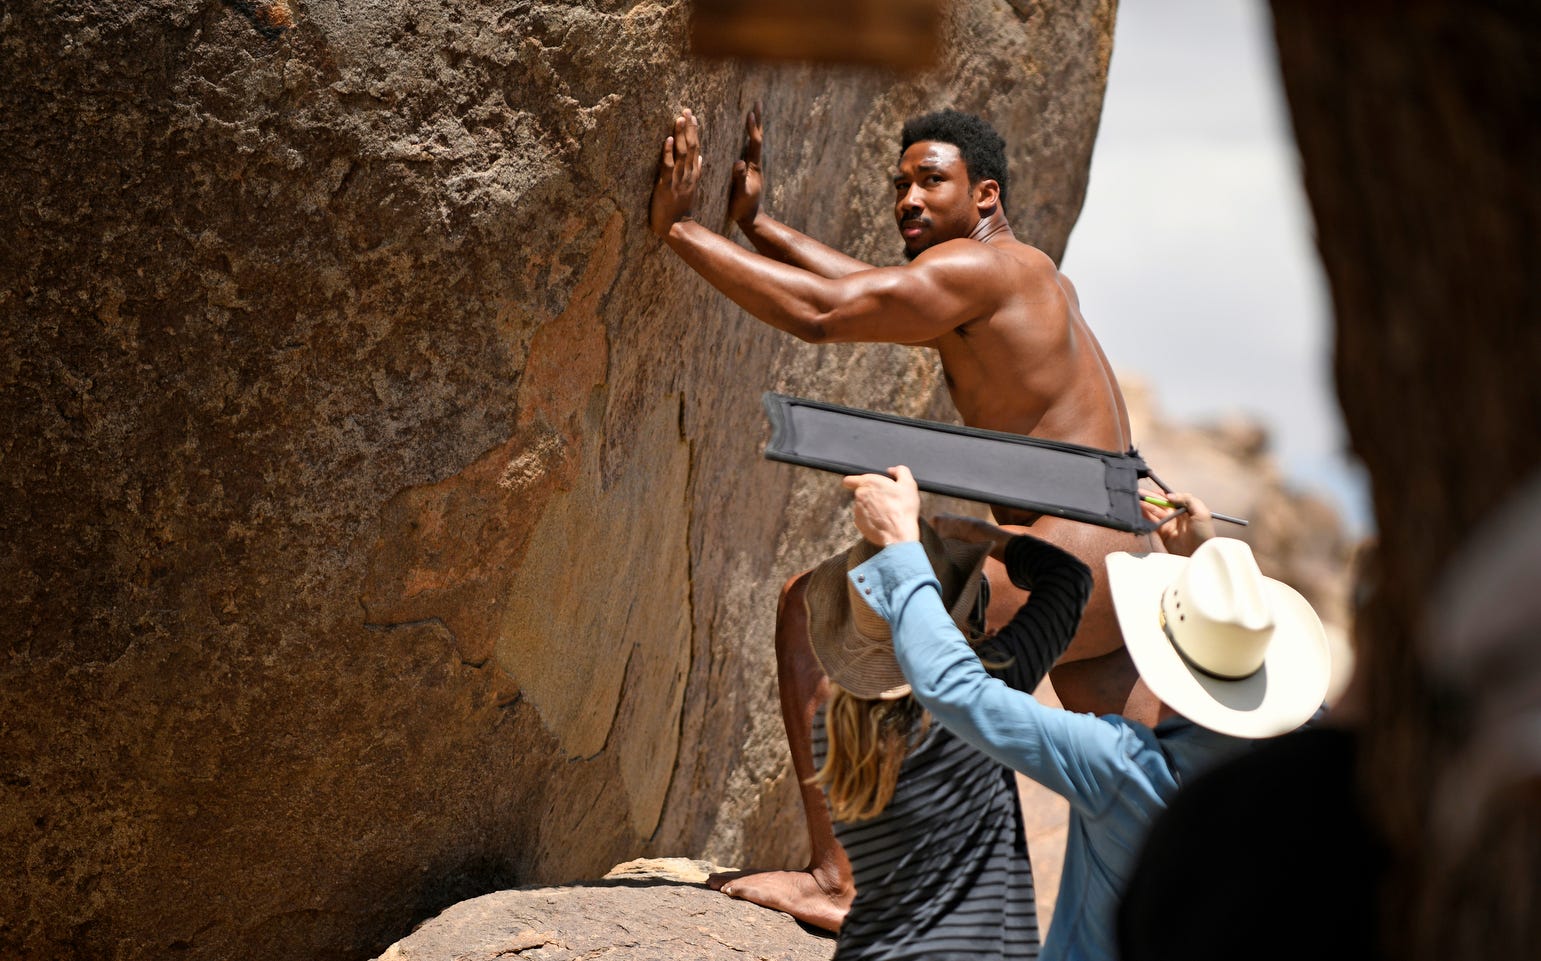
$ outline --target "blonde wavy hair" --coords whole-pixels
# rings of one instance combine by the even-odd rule
[[[889,700],[859,698],[832,682],[826,709],[827,753],[825,764],[810,780],[824,788],[834,819],[848,823],[873,818],[882,812],[893,798],[904,757],[923,739],[930,726],[930,716],[911,695]]]
[[[892,801],[903,761],[928,733],[932,718],[911,694],[890,700],[861,698],[831,680],[826,710],[827,750],[825,764],[808,781],[824,788],[833,818],[847,823],[875,818]],[[980,622],[972,622],[962,629],[970,646],[977,649],[988,637],[979,627]],[[1008,666],[1013,658],[982,658],[983,666],[994,671]]]

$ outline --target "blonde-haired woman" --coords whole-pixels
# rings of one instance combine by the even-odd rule
[[[831,681],[831,697],[813,724],[814,755],[839,840],[850,860],[857,894],[840,932],[835,958],[839,961],[922,959],[937,961],[1036,957],[1039,945],[1034,891],[1013,773],[934,723],[910,694],[894,655],[888,625],[863,599],[863,586],[846,574],[877,551],[865,539],[812,572],[807,593],[809,628],[814,650]],[[1049,545],[1026,539],[1027,546],[1003,558],[1015,583],[1034,592],[1009,625],[976,646],[990,672],[1019,690],[1032,691],[1071,641],[1090,590],[1090,572],[1075,558]],[[980,570],[991,546],[943,538],[923,524],[922,541],[950,615],[965,634],[977,638]]]

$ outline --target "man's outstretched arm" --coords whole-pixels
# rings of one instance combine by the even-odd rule
[[[988,252],[975,245],[942,244],[927,251],[906,267],[872,268],[832,279],[746,250],[694,221],[692,213],[701,166],[699,128],[690,110],[675,120],[674,135],[666,139],[650,207],[650,227],[698,273],[759,320],[809,342],[844,341],[914,343],[927,342],[993,309],[1000,296],[1000,279]]]
[[[778,221],[762,211],[758,211],[749,222],[735,221],[759,253],[780,262],[805,269],[826,278],[839,278],[858,271],[872,269],[872,266],[826,245]]]
[[[746,116],[744,146],[741,158],[734,165],[728,213],[758,252],[780,262],[803,268],[826,278],[836,278],[867,269],[872,266],[824,244],[772,218],[761,209],[764,179],[762,162],[763,146],[762,108],[758,101]]]

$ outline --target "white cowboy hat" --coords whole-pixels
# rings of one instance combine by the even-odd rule
[[[805,597],[811,646],[827,677],[850,693],[861,698],[890,700],[906,696],[911,692],[894,654],[890,626],[863,598],[871,590],[854,585],[846,573],[877,554],[880,549],[864,539],[821,563],[810,575]],[[980,575],[991,545],[940,537],[923,519],[920,524],[921,541],[942,590],[942,601],[957,626],[965,632],[979,592]]]
[[[1164,554],[1110,553],[1106,560],[1113,601],[1127,648],[1143,681],[1161,701],[1199,726],[1242,738],[1269,738],[1300,727],[1322,705],[1333,667],[1327,637],[1315,610],[1295,589],[1262,575],[1247,544],[1231,538],[1210,538],[1188,558]]]

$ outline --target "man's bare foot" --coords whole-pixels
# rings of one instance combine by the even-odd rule
[[[815,870],[797,871],[739,871],[710,875],[707,882],[710,887],[732,897],[784,912],[808,924],[837,934],[854,898],[854,892],[841,878],[828,885]]]

